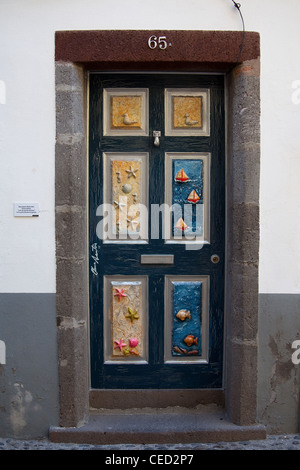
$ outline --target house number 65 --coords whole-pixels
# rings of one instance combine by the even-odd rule
[[[157,38],[157,36],[153,35],[149,37],[148,41],[148,45],[150,49],[154,49],[158,47],[161,49],[166,49],[167,47],[173,45],[170,43],[168,44],[166,36],[161,36]]]

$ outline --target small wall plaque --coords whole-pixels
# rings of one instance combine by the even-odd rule
[[[14,216],[17,217],[38,217],[39,215],[39,204],[37,203],[14,203]]]

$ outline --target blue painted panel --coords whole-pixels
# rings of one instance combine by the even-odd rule
[[[201,349],[202,299],[202,282],[198,281],[176,281],[171,283],[173,284],[173,321],[172,354],[174,356],[187,356],[201,355]],[[178,318],[182,314],[182,319]]]
[[[178,210],[176,209],[173,214],[173,235],[177,235],[181,233],[184,235],[203,236],[203,230],[203,163],[202,159],[173,159],[172,180],[172,204],[178,206]],[[187,226],[184,231],[179,230],[174,227],[179,218],[183,218],[184,222]],[[189,197],[193,190],[200,199],[193,202]],[[185,174],[189,178],[185,180]],[[182,178],[179,177],[182,173]],[[182,169],[184,173],[181,172]]]

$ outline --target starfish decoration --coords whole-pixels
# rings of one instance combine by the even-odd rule
[[[137,169],[133,169],[131,165],[128,171],[127,169],[126,172],[128,173],[128,177],[129,179],[132,175],[135,179],[136,178],[136,174],[134,174],[138,171]]]
[[[140,219],[136,220],[132,218],[131,219],[127,219],[127,227],[130,227],[131,229],[136,231],[137,227],[139,224],[139,220]]]
[[[120,341],[114,341],[116,344],[115,348],[113,349],[115,349],[119,348],[122,353],[122,348],[127,346],[127,344],[125,343],[123,343],[123,339],[121,337]]]
[[[127,293],[126,295],[124,292],[125,289],[122,289],[116,288],[117,293],[114,294],[114,296],[118,296],[118,300],[120,301],[121,297],[127,297]]]
[[[134,311],[130,308],[128,308],[128,315],[126,315],[126,318],[130,318],[131,322],[132,322],[132,324],[135,319],[139,319],[139,316],[137,315],[137,311]]]
[[[115,205],[116,203],[116,207],[120,209],[120,211],[122,211],[124,206],[125,208],[126,206],[126,204],[121,202],[115,201],[114,202]]]
[[[122,351],[124,355],[125,356],[126,356],[130,354],[130,350],[128,346]]]

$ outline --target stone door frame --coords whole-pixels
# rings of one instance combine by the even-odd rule
[[[89,275],[88,216],[88,168],[87,133],[88,73],[93,70],[129,72],[146,71],[214,73],[223,73],[226,77],[227,164],[226,169],[227,192],[226,197],[226,274],[224,398],[228,417],[234,424],[251,425],[257,422],[257,354],[258,308],[259,230],[260,125],[260,42],[258,33],[227,31],[103,31],[59,31],[55,35],[56,88],[55,206],[56,222],[56,257],[57,277],[56,286],[58,351],[60,395],[60,427],[76,427],[87,421],[89,414],[90,384],[89,375],[89,302],[88,279]],[[148,39],[152,34],[157,37],[166,36],[171,45],[164,50],[148,48]],[[244,45],[240,55],[240,48],[242,41]]]

